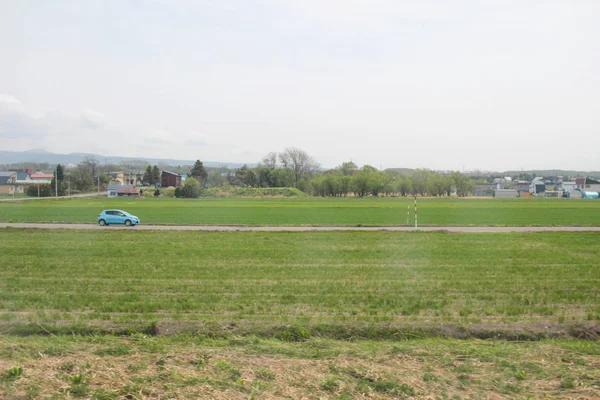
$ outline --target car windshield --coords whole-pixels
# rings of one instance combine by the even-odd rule
[[[352,0],[144,0],[0,0],[0,399],[600,399],[600,0]]]

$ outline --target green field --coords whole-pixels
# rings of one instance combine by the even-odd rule
[[[0,234],[0,399],[99,399],[185,398],[226,399],[275,398],[397,399],[408,398],[569,398],[592,399],[600,397],[600,324],[600,233],[481,234],[350,232],[275,233],[247,232],[216,233],[198,232],[37,230],[4,228]]]
[[[592,323],[600,318],[600,233],[497,234],[391,233],[372,232],[298,233],[224,233],[125,231],[27,231],[4,228],[0,233],[0,323],[5,332],[21,333],[64,332],[122,332],[133,330],[157,333],[185,331],[214,335],[245,334],[292,339],[315,335],[337,338],[400,338],[407,335],[491,336],[533,338],[572,333],[569,327],[579,323]]]
[[[378,226],[406,224],[407,206],[412,206],[409,224],[413,223],[413,200],[408,198],[325,198],[287,199],[174,199],[166,198],[122,199],[89,198],[85,199],[28,201],[20,202],[0,202],[0,222],[50,222],[95,223],[100,211],[107,208],[124,209],[140,217],[143,224],[256,225],[313,225]],[[418,200],[418,216],[420,225],[530,226],[600,226],[600,201],[591,199],[484,199],[424,198]]]

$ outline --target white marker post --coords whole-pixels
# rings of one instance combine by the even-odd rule
[[[409,202],[407,210],[406,225],[409,226],[410,209],[410,202]]]
[[[414,205],[415,223],[415,231],[416,231],[418,226],[417,207],[417,197],[415,194],[414,201]]]

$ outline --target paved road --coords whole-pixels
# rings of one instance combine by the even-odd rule
[[[326,226],[317,227],[297,226],[225,226],[203,225],[182,226],[168,225],[141,225],[130,228],[118,226],[101,227],[95,224],[63,224],[41,223],[0,223],[0,229],[9,227],[16,228],[53,229],[90,230],[150,230],[183,231],[230,232],[238,231],[247,232],[303,232],[326,231],[371,231],[404,232],[414,231],[414,227],[348,227]],[[462,227],[428,226],[426,227],[419,227],[418,231],[437,231],[471,233],[531,232],[600,232],[600,227]]]

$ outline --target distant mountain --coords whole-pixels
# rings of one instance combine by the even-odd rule
[[[402,174],[409,174],[414,171],[414,169],[408,168],[388,168],[384,170],[387,171],[389,171],[398,172]]]
[[[151,158],[131,157],[115,156],[106,156],[89,153],[82,153],[60,154],[49,152],[42,149],[19,152],[5,151],[0,151],[0,164],[16,164],[25,162],[34,163],[65,164],[76,164],[82,161],[87,157],[93,157],[102,163],[115,164],[120,164],[129,161],[142,161],[152,165],[159,164],[173,166],[190,166],[194,164],[195,160],[184,160]],[[223,167],[233,169],[243,167],[244,163],[221,162],[211,161],[203,161],[204,166],[214,168]],[[256,164],[245,164],[249,166],[253,166]]]
[[[546,177],[555,176],[566,176],[573,177],[577,176],[584,177],[600,177],[600,171],[587,171],[565,170],[554,169],[552,170],[534,170],[512,171],[506,171],[499,174],[507,176],[518,176],[521,174],[526,174]]]

